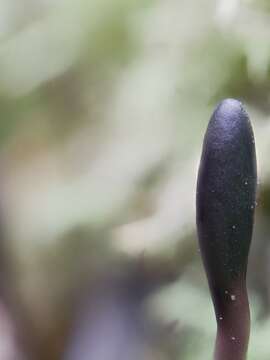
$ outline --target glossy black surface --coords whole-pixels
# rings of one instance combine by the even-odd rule
[[[230,290],[232,284],[241,279],[245,280],[248,256],[252,234],[257,180],[255,147],[253,133],[249,118],[241,103],[233,99],[228,99],[223,101],[218,105],[211,118],[205,135],[197,185],[197,223],[200,246],[211,290],[218,289],[223,293],[226,289]]]

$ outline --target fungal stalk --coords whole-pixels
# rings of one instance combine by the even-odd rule
[[[197,224],[199,243],[214,306],[217,324],[217,331],[215,351],[215,360],[245,360],[247,353],[250,329],[250,314],[246,283],[246,277],[248,256],[252,234],[255,205],[257,177],[255,146],[253,132],[249,118],[241,103],[236,100],[228,99],[223,101],[218,105],[211,118],[205,135],[197,183]]]

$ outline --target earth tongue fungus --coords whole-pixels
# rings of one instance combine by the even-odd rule
[[[241,103],[236,100],[228,99],[223,101],[218,105],[211,118],[205,135],[197,183],[197,223],[199,242],[215,310],[217,325],[217,333],[215,351],[215,360],[245,360],[247,353],[250,329],[250,315],[246,284],[246,275],[249,249],[252,235],[257,181],[255,146],[253,132],[249,118]]]

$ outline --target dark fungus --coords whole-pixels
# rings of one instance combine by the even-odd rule
[[[239,101],[232,99],[226,99],[218,105],[211,118],[205,135],[197,183],[197,223],[199,242],[215,310],[217,325],[217,333],[215,353],[215,360],[242,360],[246,358],[250,329],[250,315],[246,284],[246,277],[248,256],[252,234],[256,196],[256,189],[257,179],[255,145],[251,124],[247,113]]]

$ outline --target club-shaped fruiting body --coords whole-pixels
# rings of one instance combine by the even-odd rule
[[[226,99],[218,105],[211,118],[205,135],[197,183],[197,223],[199,243],[215,309],[217,324],[217,334],[215,354],[215,360],[242,360],[246,358],[249,337],[250,319],[246,285],[246,276],[248,256],[252,234],[255,204],[257,178],[254,136],[249,118],[241,103],[233,99]]]

